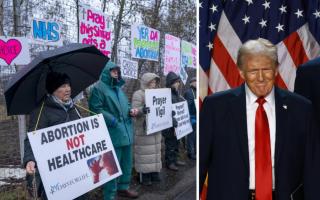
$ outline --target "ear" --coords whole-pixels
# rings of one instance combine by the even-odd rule
[[[244,81],[245,79],[245,75],[244,74],[245,72],[239,68],[238,68],[240,76]]]

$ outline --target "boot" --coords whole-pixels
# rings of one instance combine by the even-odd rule
[[[142,173],[142,185],[148,186],[152,185],[151,178],[151,173]]]
[[[178,167],[173,163],[172,163],[168,165],[167,168],[174,171],[178,171]]]

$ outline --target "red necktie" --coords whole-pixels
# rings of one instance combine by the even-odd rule
[[[255,126],[255,184],[256,200],[272,200],[272,166],[271,156],[270,133],[268,119],[266,113],[262,105],[267,101],[263,97],[259,97],[256,101],[259,105],[256,111]]]

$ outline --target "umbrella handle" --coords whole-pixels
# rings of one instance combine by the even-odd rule
[[[37,120],[36,125],[34,131],[36,131],[39,123],[42,112],[44,106],[44,102],[43,100],[41,107]]]

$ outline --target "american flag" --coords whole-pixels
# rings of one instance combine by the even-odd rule
[[[320,55],[320,4],[319,0],[199,0],[199,33],[200,89],[200,102],[208,95],[215,92],[220,91],[239,86],[243,81],[240,77],[236,64],[237,51],[244,42],[250,39],[265,38],[276,44],[278,49],[279,69],[280,74],[277,78],[277,85],[292,91],[293,90],[297,67],[301,64]]]

